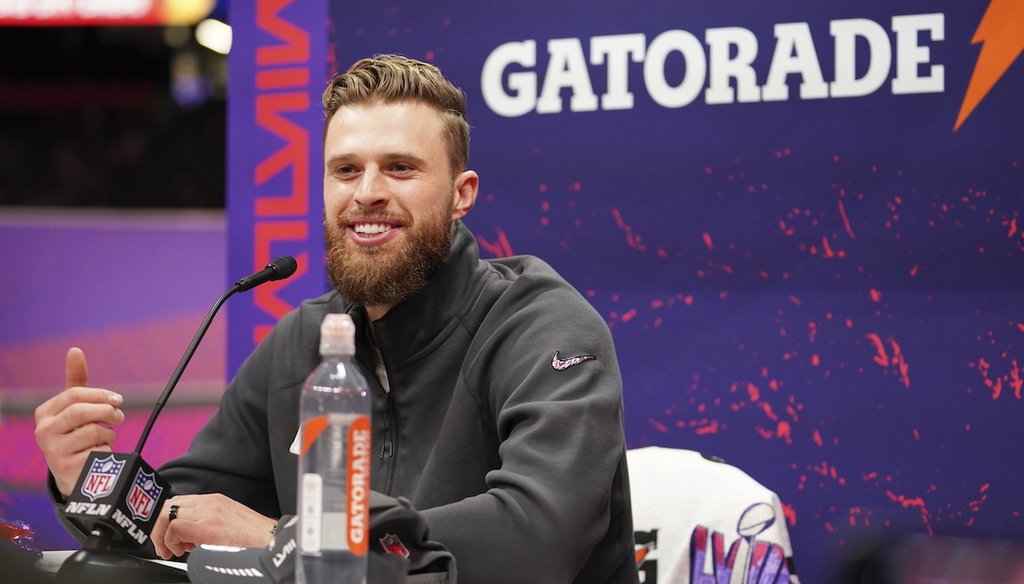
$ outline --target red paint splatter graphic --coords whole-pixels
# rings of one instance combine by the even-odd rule
[[[694,430],[695,434],[700,435],[716,434],[719,430],[719,421],[713,420],[706,423],[706,425],[697,425]]]
[[[829,479],[841,485],[846,484],[846,479],[838,473],[837,468],[826,461],[823,461],[815,465],[810,465],[805,469],[810,473],[818,475],[825,479]]]
[[[919,509],[921,521],[926,531],[929,535],[933,535],[934,533],[930,520],[930,514],[922,497],[917,497],[909,498],[903,495],[897,495],[890,490],[886,490],[885,495],[892,501],[897,503],[905,509],[913,507]]]
[[[795,526],[797,523],[797,516],[796,511],[793,506],[785,503],[781,503],[783,512],[787,522],[790,526]]]
[[[987,185],[976,186],[964,197],[917,183],[886,160],[872,161],[845,153],[834,158],[837,169],[859,167],[855,176],[830,176],[824,188],[793,197],[781,192],[773,176],[755,176],[741,156],[730,164],[699,164],[708,207],[719,213],[700,222],[680,214],[672,221],[630,201],[608,204],[613,220],[603,227],[633,269],[633,282],[616,282],[614,292],[584,278],[583,285],[618,338],[640,341],[660,359],[677,358],[682,365],[667,377],[656,371],[645,378],[640,401],[660,403],[631,422],[649,436],[646,443],[677,446],[722,455],[742,468],[744,462],[722,446],[746,453],[738,444],[756,442],[750,450],[771,452],[781,470],[767,476],[794,514],[799,510],[805,539],[835,531],[838,540],[863,529],[911,529],[930,532],[982,523],[986,504],[1007,488],[1004,476],[984,478],[990,490],[967,497],[929,475],[922,481],[913,465],[948,471],[933,452],[953,434],[967,443],[990,437],[982,416],[971,413],[940,430],[935,421],[906,416],[925,396],[911,391],[910,361],[914,361],[915,388],[928,388],[927,404],[976,398],[1005,400],[1024,388],[1023,359],[1012,351],[1024,341],[1024,320],[1018,312],[1005,319],[1016,337],[966,354],[942,351],[964,341],[954,325],[968,322],[959,309],[983,316],[989,307],[958,295],[964,283],[962,257],[970,265],[993,260],[1006,250],[1023,251],[1022,223],[1016,211],[1001,214]],[[719,220],[723,211],[743,208],[735,197],[757,192],[770,201],[749,214],[740,228]],[[816,161],[798,151],[778,148],[764,155],[802,172]],[[533,212],[553,218],[565,208],[555,199],[545,206],[537,195]],[[1008,272],[1004,261],[994,286],[1017,286],[1019,278]],[[857,406],[848,412],[835,412],[836,404]],[[600,206],[581,218],[601,217]],[[979,281],[962,289],[987,290]],[[941,491],[928,487],[929,480],[943,485]],[[973,368],[956,377],[970,360]],[[832,185],[832,196],[819,196]],[[792,482],[778,479],[788,471]]]
[[[845,230],[851,239],[855,239],[855,235],[853,231],[848,217],[846,211],[845,206],[842,200],[838,200],[837,203],[838,208],[842,221]]]
[[[493,243],[488,241],[481,235],[477,235],[478,242],[481,248],[490,253],[494,257],[509,257],[515,255],[505,232],[501,227],[497,227],[496,232],[497,238]]]
[[[1011,359],[1009,369],[1006,374],[996,375],[992,375],[991,370],[991,364],[983,357],[972,363],[968,364],[977,369],[982,378],[984,384],[992,393],[992,399],[997,400],[1002,396],[1004,386],[1011,389],[1014,397],[1019,400],[1022,396],[1022,388],[1024,388],[1024,379],[1022,379],[1022,369],[1016,359]]]
[[[662,423],[658,421],[653,419],[648,419],[648,423],[659,432],[664,434],[668,432],[669,428]]]
[[[789,422],[783,420],[778,422],[776,432],[776,437],[784,440],[788,444],[793,444],[791,433],[791,426]]]
[[[847,253],[843,250],[833,251],[832,245],[826,236],[822,236],[822,257],[827,259],[838,258],[845,258]]]
[[[712,238],[710,234],[705,231],[702,236],[704,243],[708,250],[712,251],[714,250],[714,246]]]
[[[760,391],[758,387],[752,383],[748,383],[747,386],[749,398],[751,402],[758,402],[760,395]]]
[[[897,373],[900,383],[908,388],[910,387],[909,370],[909,366],[902,352],[900,345],[892,338],[887,338],[890,349],[892,353],[891,357],[887,352],[885,344],[877,333],[868,333],[866,336],[875,348],[876,353],[873,358],[874,362],[884,368],[890,368]]]
[[[645,251],[646,247],[641,241],[641,239],[639,235],[634,234],[632,227],[625,222],[618,208],[612,208],[612,214],[616,222],[617,227],[625,233],[627,244],[630,247],[639,251]]]

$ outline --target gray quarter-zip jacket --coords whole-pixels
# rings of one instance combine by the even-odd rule
[[[223,396],[218,412],[196,436],[188,452],[160,469],[177,494],[220,492],[272,518],[296,513],[297,461],[290,448],[299,427],[299,395],[305,379],[318,363],[319,327],[327,312],[348,312],[357,324],[357,359],[372,388],[374,465],[371,471],[372,489],[391,495],[407,497],[429,522],[431,539],[443,543],[455,555],[460,583],[637,583],[622,417],[622,383],[610,334],[599,314],[547,264],[532,256],[481,260],[472,233],[458,221],[448,261],[420,292],[397,305],[378,321],[369,322],[364,310],[345,301],[336,291],[308,301],[284,317],[245,362]],[[371,337],[381,355],[391,391],[385,392],[375,372],[377,364]]]

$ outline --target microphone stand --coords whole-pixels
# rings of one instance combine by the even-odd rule
[[[119,581],[131,584],[173,584],[190,582],[185,568],[175,568],[119,550],[110,549],[113,533],[107,526],[97,523],[91,531],[82,548],[65,559],[56,575],[56,581],[62,584],[109,584]]]
[[[165,388],[159,397],[136,446],[133,454],[140,455],[157,417],[162,410],[170,395],[198,347],[200,342],[210,325],[216,313],[229,297],[241,290],[241,285],[237,283],[228,290],[224,292],[207,314],[173,373]]]
[[[116,548],[124,540],[147,551],[152,545],[146,537],[146,543],[117,533],[103,520],[108,520],[110,511],[104,512],[102,517],[82,520],[68,516],[66,509],[65,516],[72,523],[89,533],[83,547],[65,559],[57,573],[57,582],[64,584],[107,584],[121,580],[130,584],[182,583],[190,581],[185,570],[160,564]],[[153,505],[158,513],[162,507],[162,502],[171,496],[169,486],[141,457],[142,450],[156,420],[211,324],[215,315],[228,298],[238,292],[248,290],[268,281],[288,278],[296,271],[296,263],[293,258],[286,256],[274,261],[263,270],[240,280],[220,296],[201,324],[156,403],[133,453],[127,456],[124,463],[132,476],[137,466],[140,473],[147,473],[161,488]],[[109,453],[94,450],[90,455],[69,500],[81,490],[89,469],[95,460]],[[121,500],[126,489],[122,486],[112,489],[114,495],[106,498]],[[145,522],[141,529],[147,534],[155,521],[155,517]]]

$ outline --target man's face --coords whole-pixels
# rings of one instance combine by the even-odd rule
[[[401,102],[392,104],[374,103],[341,107],[329,122],[325,138],[324,202],[328,265],[332,282],[345,297],[356,304],[388,308],[423,287],[427,279],[447,259],[453,221],[465,215],[476,199],[477,176],[471,170],[452,177],[440,114],[431,107],[415,102]]]

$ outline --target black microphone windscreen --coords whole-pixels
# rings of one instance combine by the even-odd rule
[[[294,274],[297,269],[297,262],[292,256],[282,256],[271,262],[270,267],[274,268],[275,273],[271,280],[278,280],[285,279]]]

